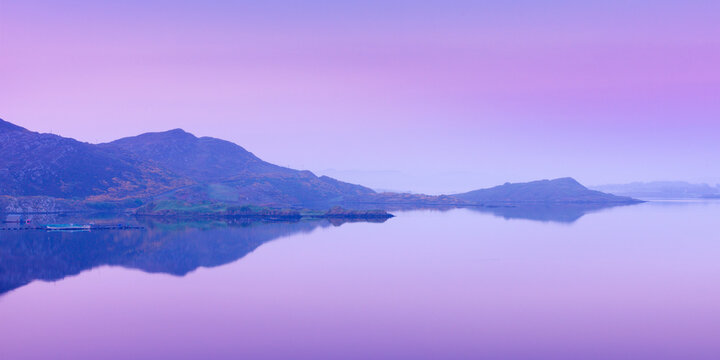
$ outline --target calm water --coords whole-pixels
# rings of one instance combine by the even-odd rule
[[[79,233],[0,232],[0,359],[586,359],[720,359],[720,201],[712,202],[660,202],[586,212],[582,209],[521,211],[508,209],[401,212],[385,223],[331,223],[324,221],[287,223],[223,224],[147,224],[147,230]]]

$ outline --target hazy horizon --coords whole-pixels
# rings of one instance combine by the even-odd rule
[[[474,172],[446,172],[421,174],[417,173],[406,173],[395,170],[355,170],[349,169],[339,170],[334,168],[322,169],[324,170],[315,171],[316,175],[327,175],[342,180],[352,182],[370,187],[378,191],[390,191],[414,193],[443,194],[451,194],[499,185],[502,183],[488,184],[482,177],[482,173]],[[596,186],[641,183],[666,182],[677,182],[695,184],[705,184],[720,187],[720,183],[695,182],[695,183],[682,180],[666,179],[657,179],[645,181],[628,181],[620,183],[583,184],[591,188]],[[415,189],[401,188],[409,179],[414,181],[430,174],[438,189],[432,190],[433,186],[426,182],[418,188],[432,189],[428,191],[419,191]],[[486,184],[481,186],[463,187],[474,179],[480,179],[477,183]],[[515,181],[522,182],[558,178],[531,178]],[[161,132],[176,130],[187,131],[180,128],[166,130]],[[571,174],[559,177],[573,177]],[[62,137],[63,134],[52,133]],[[451,190],[437,190],[442,188]],[[0,120],[6,120],[0,116]],[[114,141],[120,138],[107,141]],[[34,130],[25,128],[30,131]],[[93,144],[101,144],[97,142]]]
[[[587,185],[665,180],[720,184],[720,166],[714,158],[720,153],[720,27],[715,23],[720,4],[703,2],[638,1],[521,3],[398,1],[352,4],[321,1],[264,3],[221,1],[210,4],[159,0],[100,3],[85,0],[66,3],[54,1],[3,2],[0,6],[0,43],[6,56],[0,56],[0,118],[34,131],[50,132],[88,142],[105,142],[146,132],[181,128],[198,136],[210,136],[235,142],[266,161],[376,188],[429,193],[448,193],[513,182],[570,176]]]

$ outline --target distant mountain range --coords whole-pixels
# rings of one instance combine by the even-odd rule
[[[596,186],[595,189],[617,195],[634,197],[644,199],[690,199],[713,198],[720,198],[720,185],[714,186],[706,184],[694,184],[686,182],[676,181],[658,181],[654,182],[637,182],[625,184],[617,184]]]
[[[636,200],[588,189],[570,178],[504,185],[461,194],[437,196],[399,193],[378,193],[364,186],[347,183],[325,176],[317,176],[311,172],[290,169],[265,162],[235,143],[209,137],[197,137],[180,129],[139,135],[101,144],[91,144],[55,135],[33,132],[0,119],[0,210],[19,212],[63,211],[80,207],[127,209],[135,208],[158,209],[164,214],[180,211],[194,211],[202,206],[227,212],[227,207],[250,205],[263,207],[325,209],[339,205],[355,208],[396,208],[430,206],[466,206],[502,203],[545,204],[579,203],[592,204],[629,204]]]

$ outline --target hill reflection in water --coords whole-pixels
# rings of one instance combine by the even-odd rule
[[[165,273],[181,277],[200,267],[214,267],[233,262],[242,258],[266,242],[298,233],[308,233],[317,228],[342,225],[345,220],[306,220],[291,222],[273,222],[241,220],[180,222],[169,220],[122,218],[110,216],[93,220],[98,222],[117,223],[137,223],[146,228],[142,230],[118,230],[75,232],[48,232],[40,230],[5,231],[1,234],[0,249],[0,295],[23,286],[35,280],[56,281],[96,267],[107,265],[135,269],[150,273]],[[58,220],[46,217],[35,221]]]
[[[520,219],[547,222],[552,222],[570,224],[575,222],[585,215],[597,212],[619,206],[631,206],[635,204],[625,205],[585,204],[529,204],[527,205],[503,205],[481,206],[468,207],[468,209],[477,212],[488,213],[508,220],[515,219]]]
[[[245,220],[214,220],[180,221],[169,219],[120,217],[112,214],[91,219],[98,224],[116,224],[120,223],[143,226],[144,230],[115,230],[80,232],[48,232],[41,230],[2,231],[0,245],[0,295],[30,283],[35,280],[56,281],[96,267],[107,265],[135,269],[150,273],[161,273],[182,276],[200,267],[213,267],[230,263],[242,258],[266,242],[299,233],[308,233],[317,228],[342,225],[347,220],[335,219],[303,220],[292,222]],[[559,205],[493,205],[467,207],[472,211],[491,214],[506,219],[516,219],[571,224],[587,214],[612,207],[596,204]],[[87,222],[91,220],[68,216],[43,215],[33,218],[33,224],[65,222]],[[421,207],[407,206],[401,210],[430,209],[444,211],[455,207]]]
[[[482,205],[472,205],[458,206],[436,205],[394,204],[381,205],[375,204],[369,204],[365,205],[365,209],[378,208],[391,212],[398,211],[429,210],[442,212],[462,208],[481,213],[491,214],[508,220],[517,219],[571,224],[587,214],[598,212],[615,207],[632,206],[638,204],[618,204],[596,203],[537,203],[517,204],[490,203]],[[352,204],[356,207],[362,208],[362,204]]]

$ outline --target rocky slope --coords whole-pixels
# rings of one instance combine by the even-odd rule
[[[99,148],[115,153],[125,153],[130,154],[140,160],[150,162],[170,171],[198,182],[210,182],[219,181],[243,174],[292,174],[299,171],[268,163],[260,159],[240,146],[231,142],[209,137],[197,137],[180,129],[163,132],[147,133],[132,137],[123,138],[112,142],[98,145]]]
[[[105,150],[94,145],[55,135],[36,133],[0,120],[0,189],[0,195],[21,196],[44,196],[60,198],[87,199],[117,199],[146,196],[191,184],[189,180],[151,163],[145,162]]]
[[[346,183],[327,177],[319,177],[310,172],[286,168],[265,162],[236,144],[222,140],[206,137],[198,137],[178,129],[165,132],[144,134],[98,145],[85,143],[51,134],[40,134],[0,120],[0,190],[0,194],[15,197],[39,196],[100,202],[115,202],[133,199],[178,201],[190,204],[217,202],[283,207],[298,206],[327,208],[347,197],[375,194],[373,190],[362,186]]]
[[[362,186],[343,182],[324,176],[319,177],[308,171],[301,171],[278,166],[264,161],[234,143],[209,137],[197,137],[182,130],[178,129],[165,132],[145,134],[99,145],[101,148],[116,152],[127,152],[140,159],[191,179],[196,183],[191,186],[179,188],[156,197],[158,201],[169,200],[195,204],[199,203],[218,202],[284,207],[291,206],[320,207],[325,208],[348,197],[375,194],[373,190]]]

